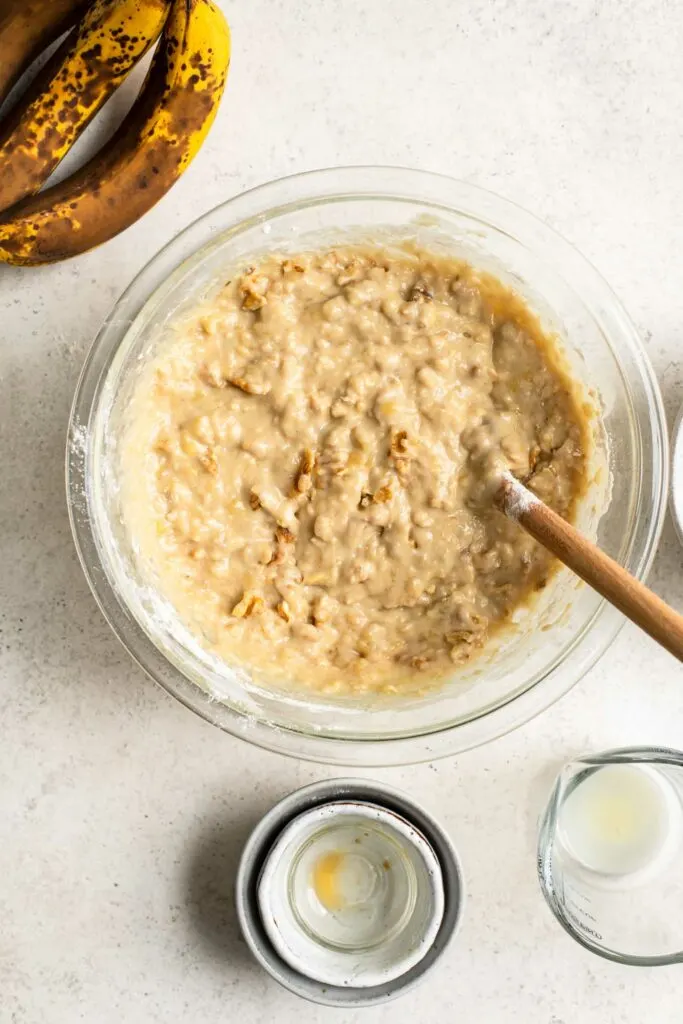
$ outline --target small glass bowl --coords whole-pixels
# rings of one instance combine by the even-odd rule
[[[472,185],[419,171],[377,167],[353,167],[310,172],[263,185],[221,205],[184,230],[147,265],[121,297],[94,342],[80,378],[71,415],[67,449],[67,490],[73,533],[83,568],[104,615],[132,656],[160,684],[194,711],[227,731],[268,748],[299,757],[339,764],[383,765],[434,759],[489,741],[541,712],[578,681],[614,639],[623,621],[621,615],[566,570],[559,570],[532,609],[520,613],[515,631],[432,694],[410,699],[374,699],[359,703],[258,689],[242,672],[217,661],[191,636],[141,573],[122,520],[117,483],[117,429],[141,367],[162,338],[164,325],[203,296],[233,267],[268,251],[294,251],[352,240],[413,239],[428,248],[447,251],[497,275],[522,295],[556,336],[570,371],[600,407],[595,424],[595,476],[577,512],[577,524],[639,579],[647,575],[661,531],[668,484],[668,458],[665,420],[658,385],[633,325],[606,283],[583,257],[547,227],[516,206]]]
[[[418,964],[433,946],[442,924],[444,913],[443,878],[439,860],[424,835],[406,819],[377,804],[361,801],[334,801],[301,813],[285,827],[267,855],[258,882],[258,902],[262,923],[275,951],[294,969],[309,978],[329,985],[370,988],[397,980]],[[322,895],[314,879],[315,865],[332,852],[350,864],[350,904],[331,907],[320,899],[340,897],[331,869]]]

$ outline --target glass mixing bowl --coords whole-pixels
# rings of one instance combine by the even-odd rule
[[[594,663],[616,636],[623,619],[615,610],[565,570],[558,572],[533,608],[519,614],[516,628],[468,668],[459,670],[439,690],[419,698],[366,701],[361,704],[258,689],[245,673],[219,662],[182,625],[140,569],[121,516],[117,480],[117,427],[142,364],[163,340],[164,325],[240,263],[269,250],[299,250],[344,240],[413,238],[429,248],[445,249],[500,277],[522,294],[557,338],[572,372],[600,409],[595,421],[594,479],[578,509],[577,524],[638,578],[645,577],[655,551],[664,513],[667,488],[666,428],[658,386],[633,326],[607,284],[578,252],[526,212],[486,191],[455,180],[407,169],[359,167],[317,171],[269,183],[226,202],[188,227],[148,264],[119,300],[96,339],[84,367],[73,405],[67,452],[67,488],[73,532],[83,567],[102,611],[129,652],[152,677],[192,710],[229,732],[276,751],[327,763],[379,765],[432,759],[486,742],[528,720],[566,692]]]

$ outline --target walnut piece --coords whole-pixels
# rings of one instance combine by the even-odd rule
[[[236,605],[232,608],[232,615],[237,618],[245,618],[257,614],[264,609],[264,600],[259,596],[247,591]]]
[[[267,300],[266,296],[271,283],[269,277],[264,274],[256,274],[252,272],[244,276],[240,284],[240,293],[242,297],[242,309],[249,311],[255,311],[260,309],[265,305]]]
[[[289,604],[285,601],[281,601],[280,604],[276,605],[275,610],[279,614],[281,618],[284,618],[285,622],[288,623],[292,621],[292,613]]]
[[[431,301],[434,297],[433,292],[424,281],[418,281],[413,287],[409,297],[409,301]]]
[[[411,447],[407,431],[403,430],[393,430],[391,435],[389,449],[389,457],[393,460],[394,467],[401,482],[405,484],[410,466]]]
[[[389,502],[393,496],[390,486],[382,486],[374,494],[372,498],[373,502],[377,504],[383,504]]]
[[[227,377],[224,386],[228,384],[242,391],[247,394],[254,395],[265,395],[269,393],[271,385],[266,382],[259,382],[245,378],[246,377]]]
[[[295,540],[295,535],[287,527],[277,526],[275,532],[275,536],[276,550],[267,565],[281,565],[285,559],[287,546],[293,544]]]
[[[203,469],[208,473],[215,476],[218,470],[218,466],[215,454],[212,449],[208,449],[207,452],[198,456],[198,460]]]
[[[315,455],[310,448],[304,448],[302,453],[291,493],[292,498],[307,493],[311,488],[313,484],[313,473],[316,463]]]
[[[398,455],[403,455],[407,454],[409,449],[408,444],[408,436],[407,431],[403,430],[398,431],[392,431],[390,442],[390,454],[393,458]]]
[[[279,616],[287,623],[291,621],[291,613],[290,608],[286,600],[282,600],[276,607],[276,611]]]

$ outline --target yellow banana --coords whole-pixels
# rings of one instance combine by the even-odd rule
[[[169,10],[170,0],[94,0],[76,29],[65,40],[0,127],[0,211],[7,208],[40,188],[102,105],[158,36]]]
[[[0,104],[21,75],[47,46],[75,23],[81,10],[85,7],[87,0],[2,0],[0,15]]]
[[[211,0],[175,0],[141,94],[116,134],[96,157],[65,181],[19,203],[0,217],[0,261],[28,265],[47,263],[71,257],[104,242],[129,226],[153,206],[181,175],[199,149],[214,118],[224,88],[230,57],[230,33],[224,17]]]

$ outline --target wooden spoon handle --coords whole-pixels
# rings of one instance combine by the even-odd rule
[[[495,504],[510,518],[518,522],[526,531],[625,615],[677,658],[683,662],[683,617],[553,511],[513,477],[506,475],[494,498]]]

